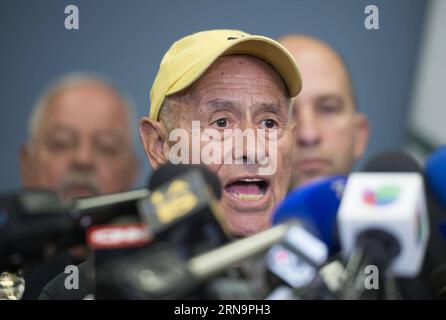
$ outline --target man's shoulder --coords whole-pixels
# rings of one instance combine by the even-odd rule
[[[91,286],[89,285],[88,276],[88,272],[89,266],[87,262],[85,262],[71,268],[67,268],[65,272],[58,275],[49,282],[44,288],[39,296],[39,300],[80,300],[85,299],[88,295],[92,294]]]

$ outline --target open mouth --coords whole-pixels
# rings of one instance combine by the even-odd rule
[[[244,201],[254,201],[261,200],[265,195],[269,189],[269,181],[261,178],[240,178],[227,184],[224,189],[228,193],[232,196]]]

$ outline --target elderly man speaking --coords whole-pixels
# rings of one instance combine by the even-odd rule
[[[291,98],[297,95],[301,88],[300,74],[292,57],[277,41],[261,36],[254,36],[236,30],[213,30],[194,34],[176,41],[165,55],[151,90],[151,104],[150,115],[140,120],[140,132],[146,153],[154,170],[167,161],[178,163],[178,156],[182,163],[201,163],[217,174],[224,188],[221,205],[229,226],[235,236],[244,236],[269,228],[270,216],[274,208],[286,194],[290,181],[291,160],[295,128],[291,120]],[[64,288],[65,274],[61,274],[51,281],[42,292],[40,299],[81,299],[89,293],[82,283],[86,282],[86,270],[84,265],[79,269],[80,289],[75,291]],[[251,132],[255,132],[256,142],[233,144],[237,129],[245,137]],[[201,157],[211,148],[210,158]],[[271,172],[259,170],[266,166],[272,168]],[[177,137],[182,134],[184,138],[178,143]],[[198,150],[194,144],[199,141]]]
[[[176,41],[165,54],[151,90],[151,104],[150,115],[140,120],[140,132],[146,153],[154,170],[167,161],[178,162],[199,163],[204,164],[219,177],[224,190],[220,205],[231,230],[236,236],[245,236],[268,228],[273,209],[285,196],[290,181],[291,159],[294,137],[295,126],[290,117],[291,99],[298,94],[301,88],[301,81],[297,66],[289,52],[277,42],[266,37],[248,34],[237,30],[211,30],[193,34]],[[181,140],[178,148],[178,128],[187,133],[187,138]],[[236,140],[237,132],[246,140]],[[265,165],[269,165],[270,171],[261,170]],[[252,132],[255,140],[246,139]],[[208,154],[211,159],[203,159],[203,154]],[[212,149],[209,153],[202,151]]]

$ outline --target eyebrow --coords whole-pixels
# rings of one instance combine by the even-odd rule
[[[217,99],[210,100],[204,103],[200,108],[202,112],[202,115],[207,117],[216,112],[220,111],[224,111],[229,112],[233,114],[239,114],[240,112],[237,107],[235,102],[232,102],[232,101],[219,98],[215,98]]]
[[[316,98],[317,101],[332,100],[336,101],[337,103],[342,104],[344,103],[344,99],[339,95],[335,94],[327,94],[320,96]]]
[[[93,132],[93,139],[111,139],[110,141],[121,143],[123,143],[127,142],[127,141],[126,137],[112,130],[108,129],[103,129]]]
[[[111,138],[115,140],[121,141],[125,140],[122,136],[122,135],[118,133],[111,129],[105,128],[107,129],[99,129],[94,131],[93,133],[93,137],[96,138],[100,138],[104,137]],[[75,129],[62,125],[57,124],[52,128],[51,128],[49,132],[50,132],[49,137],[53,136],[56,134],[61,134],[59,133],[74,135],[74,136],[78,135],[78,133]]]
[[[217,99],[213,99],[205,103],[205,106],[210,106],[214,108],[219,109],[231,110],[235,109],[235,104],[232,102],[228,100]],[[275,113],[281,113],[281,109],[279,104],[274,102],[272,103],[263,103],[256,105],[258,106],[253,106],[257,113],[258,112],[265,112],[267,111]]]
[[[258,113],[265,112],[269,112],[280,115],[281,114],[283,113],[279,103],[262,103],[257,106],[259,107],[255,107],[255,112]]]
[[[235,107],[234,103],[228,100],[218,99],[218,98],[209,101],[205,103],[205,106],[210,106],[216,109],[234,109]]]
[[[50,133],[51,135],[55,133],[66,133],[75,134],[76,132],[72,128],[62,125],[58,124],[49,128],[46,133]]]

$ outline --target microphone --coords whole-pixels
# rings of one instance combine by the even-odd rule
[[[118,193],[78,199],[74,200],[70,209],[73,215],[81,225],[87,226],[94,225],[99,225],[109,223],[115,219],[126,219],[126,222],[131,221],[136,223],[141,222],[140,215],[140,210],[144,210],[146,206],[146,202],[150,196],[150,191],[157,188],[169,180],[186,172],[192,168],[197,169],[201,173],[213,192],[214,195],[218,200],[221,196],[222,190],[220,182],[217,176],[202,166],[198,165],[166,164],[154,172],[148,182],[148,188],[142,188]]]
[[[85,243],[85,231],[89,226],[107,223],[116,220],[131,222],[140,222],[138,207],[140,203],[148,198],[149,193],[148,189],[142,189],[101,196],[75,200],[70,206],[63,202],[54,191],[42,189],[25,189],[15,192],[11,192],[0,196],[0,268],[6,269],[39,262],[45,257],[56,254],[58,250],[69,247],[73,245]]]
[[[0,266],[19,265],[25,260],[30,263],[40,261],[49,245],[60,248],[85,242],[85,231],[89,226],[106,224],[116,220],[136,223],[141,221],[140,210],[146,209],[146,203],[150,194],[149,189],[144,188],[123,192],[87,198],[76,199],[71,205],[64,204],[55,192],[42,189],[25,189],[0,196]],[[150,183],[150,187],[154,188],[159,181],[172,174],[186,170],[186,166],[172,166],[154,173],[153,178]],[[220,183],[217,177],[203,168],[195,166],[206,178],[216,194],[221,195]]]
[[[434,152],[427,158],[425,166],[425,171],[427,183],[445,211],[446,211],[446,146],[443,146]]]
[[[290,250],[290,243],[285,246],[277,245],[271,249],[268,267],[273,274],[293,289],[293,296],[302,299],[335,299],[340,280],[341,274],[340,268],[330,268],[335,270],[339,272],[334,277],[333,272],[328,273],[324,271],[330,269],[325,266],[336,262],[327,263],[327,257],[339,252],[339,244],[336,225],[336,217],[340,202],[347,179],[345,176],[334,176],[326,178],[322,178],[299,187],[290,192],[283,201],[279,204],[272,217],[273,225],[295,218],[309,234],[306,240],[302,240],[294,243],[294,248],[306,248],[311,251],[315,250],[310,243],[318,241],[327,249],[327,256],[318,264],[310,263],[302,252]],[[280,286],[276,289],[280,292],[289,292]],[[282,258],[281,269],[276,268]],[[270,296],[275,297],[275,290]],[[272,256],[276,258],[274,263]],[[337,266],[341,263],[337,262]]]
[[[429,189],[435,197],[442,209],[439,208],[436,210],[438,213],[435,217],[436,222],[438,222],[438,229],[443,238],[446,239],[446,146],[443,146],[431,154],[426,161],[425,167],[426,177]]]
[[[139,202],[138,209],[142,220],[146,226],[145,231],[132,231],[133,234],[145,234],[146,238],[137,246],[141,249],[136,254],[126,246],[111,249],[125,249],[111,255],[103,248],[99,251],[96,243],[94,256],[97,294],[97,298],[125,298],[130,296],[136,298],[123,280],[128,273],[126,267],[147,255],[156,260],[156,265],[161,267],[164,263],[173,264],[180,269],[182,259],[186,259],[216,247],[228,241],[228,234],[223,215],[218,205],[215,193],[221,194],[220,182],[216,176],[203,167],[167,164],[155,171],[149,184],[151,192],[148,198]],[[113,242],[114,237],[105,236],[103,246],[109,242]],[[118,236],[123,234],[122,226],[116,226],[122,229],[117,231]],[[119,272],[114,271],[118,265],[123,267]],[[98,231],[104,234],[104,229]],[[126,261],[121,266],[120,261]],[[97,256],[101,257],[99,262]],[[126,236],[131,238],[131,234]]]
[[[415,277],[421,270],[429,236],[429,225],[423,181],[418,164],[411,157],[399,152],[392,152],[383,154],[370,161],[363,172],[350,174],[338,214],[338,226],[343,253],[345,258],[351,257],[347,267],[347,278],[344,295],[345,298],[359,298],[364,292],[364,269],[369,265],[374,265],[378,267],[379,275],[386,274],[387,268],[399,277]]]
[[[280,242],[294,224],[290,223],[278,225],[249,237],[227,244],[208,252],[200,254],[189,259],[179,256],[173,243],[156,243],[145,250],[113,260],[106,264],[100,274],[103,282],[109,288],[120,288],[115,293],[122,299],[175,299],[189,297],[199,290],[204,283],[231,268],[236,263],[258,255],[264,252],[273,245]]]
[[[222,212],[219,206],[217,197],[221,195],[221,186],[218,177],[203,166],[187,165],[174,165],[169,163],[159,168],[153,175],[149,187],[152,191],[147,201],[142,202],[140,206],[141,219],[149,226],[149,231],[157,241],[171,242],[183,256],[189,257],[203,252],[227,242],[230,236],[230,232]]]
[[[297,219],[303,226],[303,227],[325,243],[329,250],[330,255],[338,251],[339,247],[336,224],[336,218],[341,198],[347,179],[345,176],[333,176],[308,183],[291,191],[277,207],[272,217],[272,224],[274,225],[290,219]]]
[[[179,176],[192,169],[198,170],[202,175],[207,184],[212,190],[214,196],[218,199],[220,199],[222,194],[222,187],[219,178],[205,167],[201,165],[192,164],[188,165],[184,164],[177,164],[167,163],[162,166],[157,170],[153,173],[149,181],[148,186],[149,190],[153,190],[159,187],[168,181]]]
[[[271,247],[266,256],[266,266],[269,272],[268,283],[275,289],[266,299],[275,299],[279,291],[279,298],[283,297],[281,293],[288,293],[284,298],[291,299],[334,299],[335,295],[326,284],[322,271],[328,259],[328,248],[324,243],[299,225],[295,225],[290,228],[282,242]],[[285,291],[284,284],[292,289]]]
[[[148,227],[144,224],[138,223],[126,224],[104,225],[90,227],[87,231],[87,240],[90,250],[90,254],[87,263],[87,291],[93,294],[96,299],[116,299],[119,293],[120,288],[109,286],[107,267],[109,261],[123,256],[127,256],[139,251],[143,251],[153,239],[149,236]],[[123,272],[120,277],[124,277],[127,273]]]
[[[441,223],[439,227],[440,231],[444,238],[445,240],[446,238],[446,221],[445,221]]]
[[[425,166],[425,173],[429,191],[431,191],[433,198],[432,205],[434,212],[433,220],[434,224],[433,229],[438,225],[438,231],[442,238],[441,247],[439,241],[437,242],[438,249],[434,252],[436,257],[435,262],[432,267],[433,271],[429,277],[429,283],[433,297],[437,299],[446,299],[446,249],[444,241],[446,238],[446,221],[445,217],[446,211],[446,146],[442,146],[435,151],[426,159]]]
[[[140,222],[139,211],[140,203],[146,200],[150,196],[150,191],[146,188],[135,189],[123,192],[92,197],[75,199],[69,208],[74,219],[81,225],[85,226],[106,224],[111,222],[116,219],[126,219],[127,221]]]
[[[339,247],[336,225],[336,217],[343,191],[347,178],[343,176],[334,176],[317,180],[297,188],[290,192],[278,206],[272,216],[272,224],[276,225],[288,220],[293,219],[299,222],[300,226],[293,229],[295,234],[301,234],[300,238],[296,237],[294,242],[285,241],[272,247],[268,253],[266,259],[267,268],[272,275],[269,280],[273,286],[279,285],[271,295],[273,299],[276,295],[276,290],[280,292],[279,297],[285,292],[290,297],[289,291],[284,289],[283,283],[292,288],[292,296],[301,299],[334,299],[335,295],[325,283],[325,279],[321,271],[329,256],[337,252]],[[309,257],[310,251],[315,255],[318,251],[321,258],[316,260]],[[279,284],[276,279],[280,279]]]
[[[423,173],[422,169],[419,164],[415,159],[405,152],[396,150],[389,150],[381,153],[369,160],[364,167],[362,171],[365,172],[375,172],[373,173],[382,172],[416,172],[421,174]]]
[[[13,268],[18,268],[24,261],[31,262],[40,261],[48,252],[49,246],[64,242],[65,235],[73,231],[73,227],[69,213],[56,193],[48,190],[38,189],[27,189],[0,195],[0,268],[4,269]]]

